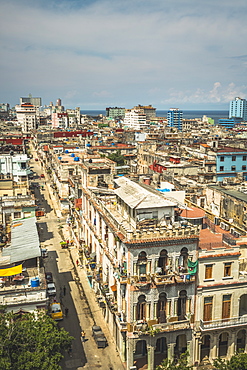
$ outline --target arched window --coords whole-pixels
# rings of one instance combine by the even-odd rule
[[[181,250],[178,262],[178,267],[180,272],[186,272],[187,270],[188,253],[188,249],[185,247]]]
[[[210,353],[210,335],[205,335],[202,337],[201,352],[200,358],[202,361],[205,357],[209,357]]]
[[[160,253],[160,256],[158,262],[159,273],[162,275],[166,275],[167,271],[168,259],[167,251],[166,250],[162,250]]]
[[[139,253],[138,258],[137,265],[138,263],[138,269],[139,275],[146,274],[146,270],[147,260],[146,252],[143,251]]]
[[[162,292],[163,293],[160,293],[158,302],[157,307],[157,317],[159,321],[159,323],[165,323],[166,321],[166,306],[167,300],[166,293]]]
[[[145,320],[146,316],[146,299],[145,295],[140,295],[138,298],[137,308],[136,313],[136,320]]]
[[[229,336],[227,332],[222,332],[224,333],[220,334],[219,339],[219,357],[225,357],[227,355],[228,349],[228,340]]]
[[[245,352],[246,342],[246,330],[243,329],[239,331],[237,335],[237,352]]]
[[[187,292],[185,290],[181,290],[183,291],[180,291],[178,301],[178,320],[185,320],[186,318],[186,310]]]

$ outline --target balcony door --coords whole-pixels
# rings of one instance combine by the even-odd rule
[[[211,321],[212,319],[212,309],[213,301],[213,297],[205,297],[204,300],[204,306],[203,321],[208,322],[206,321]]]
[[[223,295],[222,308],[222,318],[225,322],[226,321],[230,318],[231,308],[231,295]]]

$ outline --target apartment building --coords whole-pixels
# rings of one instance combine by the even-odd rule
[[[13,152],[13,155],[0,155],[0,174],[4,177],[11,179],[13,178],[14,181],[19,182],[26,182],[28,179],[28,175],[32,174],[32,170],[30,169],[29,164],[30,158],[25,154],[14,154]]]
[[[16,105],[16,113],[18,122],[22,129],[22,132],[26,134],[26,133],[30,133],[33,129],[34,130],[38,128],[40,122],[39,109],[38,107],[30,103],[24,103],[20,105]]]
[[[193,330],[197,266],[198,253],[197,248],[199,230],[197,226],[190,226],[183,228],[176,220],[177,203],[167,199],[160,193],[124,177],[115,180],[116,189],[108,193],[97,194],[89,191],[86,187],[82,186],[82,211],[76,215],[81,215],[80,223],[84,237],[84,248],[89,282],[98,295],[98,300],[122,358],[127,364],[127,369],[136,364],[146,363],[149,369],[154,369],[165,357],[171,359],[188,349],[192,355],[193,337]],[[190,363],[194,360],[191,356]]]
[[[128,127],[131,128],[139,130],[144,128],[148,126],[146,116],[142,111],[134,109],[130,109],[132,110],[126,110],[123,124]]]
[[[242,264],[240,264],[242,252],[240,246],[236,244],[236,240],[229,235],[227,240],[227,232],[223,235],[210,233],[209,229],[201,230],[201,238],[199,246],[199,269],[197,293],[195,335],[194,360],[197,365],[206,357],[211,361],[219,356],[228,359],[238,351],[247,351],[247,276]]]
[[[236,177],[238,173],[242,173],[244,179],[247,179],[247,150],[238,148],[224,147],[220,147],[217,149],[216,160],[217,181],[223,181],[224,178],[230,178]]]

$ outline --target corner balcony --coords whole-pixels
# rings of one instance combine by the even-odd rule
[[[246,316],[242,316],[234,318],[223,319],[208,321],[204,321],[200,320],[200,325],[199,325],[201,330],[204,331],[219,329],[229,327],[235,327],[245,325],[247,324],[247,314]]]

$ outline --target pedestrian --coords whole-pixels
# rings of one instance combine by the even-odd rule
[[[79,264],[79,260],[77,258],[76,263],[77,267]]]
[[[65,315],[67,318],[69,310],[66,306],[65,311]]]
[[[63,294],[65,297],[66,293],[66,287],[64,285],[63,290]]]
[[[68,349],[68,353],[71,358],[72,356],[72,347],[71,345]]]
[[[85,333],[82,329],[81,335],[81,339],[83,343],[85,340]]]

